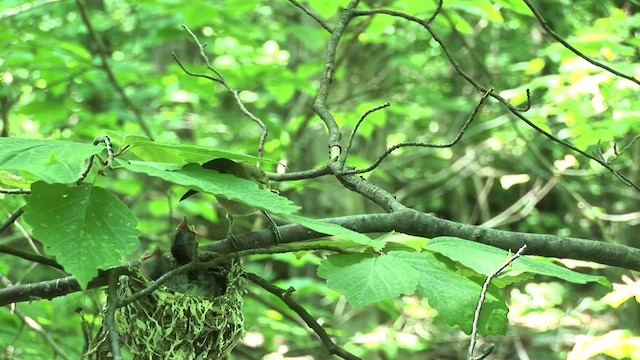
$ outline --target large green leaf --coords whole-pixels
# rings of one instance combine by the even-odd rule
[[[150,165],[139,161],[122,165],[129,170],[142,173],[159,178],[172,183],[184,186],[239,202],[278,215],[293,213],[299,210],[298,206],[286,198],[275,194],[268,190],[260,189],[256,183],[228,174],[222,174],[213,170],[205,169],[197,164],[188,164],[179,170],[171,171],[160,168],[158,164]]]
[[[122,147],[129,146],[132,153],[142,160],[151,162],[184,164],[189,163],[202,163],[217,158],[225,158],[242,162],[255,162],[260,161],[264,163],[276,162],[272,160],[235,152],[220,148],[191,145],[168,143],[162,143],[141,135],[129,134],[121,131],[107,130],[106,133],[115,143]]]
[[[70,183],[76,181],[86,165],[87,158],[102,151],[103,147],[86,144],[60,140],[27,139],[13,138],[0,138],[0,170],[24,171],[24,176],[34,179],[39,179],[51,183]]]
[[[310,229],[324,234],[331,235],[343,240],[349,240],[355,244],[360,245],[364,245],[376,250],[380,250],[385,246],[385,242],[382,240],[374,240],[365,235],[338,225],[294,214],[282,214],[281,216],[285,219]]]
[[[413,268],[397,257],[389,255],[383,256],[377,256],[369,254],[346,254],[329,256],[318,268],[318,275],[327,280],[327,285],[345,296],[354,309],[358,309],[368,304],[379,302],[383,300],[396,298],[401,295],[409,295],[415,292],[418,284],[418,274]]]
[[[498,248],[483,244],[459,238],[451,237],[439,237],[431,240],[426,247],[430,251],[437,252],[481,274],[488,276],[501,266],[513,253],[508,252]],[[522,256],[514,261],[504,273],[505,276],[517,276],[523,273],[530,273],[550,276],[562,279],[573,283],[582,284],[590,282],[597,282],[608,287],[612,286],[605,277],[582,274],[552,263],[547,259],[539,259],[526,256]]]
[[[417,290],[427,298],[430,304],[439,314],[444,321],[451,326],[458,326],[468,334],[471,330],[474,312],[481,292],[481,285],[456,273],[429,253],[421,253],[401,251],[392,251],[386,255],[378,256],[363,254],[337,255],[328,257],[319,267],[318,275],[326,279],[329,287],[343,294],[352,306],[357,309],[369,304],[395,298],[399,296],[412,294]],[[508,322],[507,316],[508,310],[503,299],[494,288],[487,295],[482,309],[479,326],[480,334],[486,335],[505,334]]]
[[[32,194],[26,198],[24,219],[32,226],[34,236],[44,244],[46,253],[56,257],[57,261],[70,273],[76,277],[82,288],[86,288],[87,283],[96,276],[99,268],[104,269],[122,262],[123,256],[131,253],[137,249],[139,232],[136,230],[137,220],[126,206],[117,197],[102,188],[86,185],[87,186],[71,187],[60,184],[49,185],[43,182],[37,182],[32,185]]]
[[[458,326],[467,334],[471,333],[473,317],[481,291],[481,285],[459,274],[445,265],[433,255],[427,252],[418,253],[414,252],[397,251],[389,252],[414,269],[418,275],[419,286],[418,290],[428,299],[429,303],[438,313],[445,322],[451,326]],[[481,335],[494,335],[506,333],[508,322],[508,309],[503,298],[497,291],[496,287],[490,287],[483,304],[478,330]]]

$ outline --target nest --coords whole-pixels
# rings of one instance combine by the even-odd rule
[[[117,309],[115,317],[118,331],[123,342],[136,359],[226,359],[237,343],[244,335],[242,305],[243,307],[243,269],[239,261],[234,260],[217,268],[200,270],[176,276],[152,293],[125,307]],[[151,281],[136,270],[133,275],[120,278],[118,293],[121,300],[149,286]],[[96,354],[98,359],[109,359],[108,342],[104,336],[98,336],[102,341]],[[104,334],[104,325],[100,332]]]

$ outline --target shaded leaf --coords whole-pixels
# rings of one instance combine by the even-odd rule
[[[471,333],[473,317],[477,303],[479,299],[482,286],[452,270],[430,253],[426,252],[421,253],[396,251],[389,253],[413,268],[418,275],[419,285],[418,289],[428,300],[429,304],[435,309],[443,320],[450,326],[458,326],[467,334]],[[502,296],[497,291],[493,286],[493,290],[488,293],[483,304],[479,325],[479,333],[483,335],[494,335],[506,333],[508,322],[508,309]]]
[[[298,211],[299,207],[288,199],[265,189],[260,189],[257,183],[228,174],[221,174],[214,170],[204,169],[198,164],[188,164],[179,170],[171,171],[159,168],[157,163],[152,166],[143,163],[122,164],[128,170],[141,173],[160,178],[166,181],[198,190],[210,194],[222,196],[227,199],[236,201],[278,215],[283,215]]]

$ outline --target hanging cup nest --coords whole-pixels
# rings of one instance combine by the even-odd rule
[[[136,359],[226,359],[238,342],[244,335],[242,306],[243,298],[244,270],[238,260],[233,260],[214,268],[191,271],[186,274],[179,274],[152,293],[127,306],[117,309],[115,317],[118,331],[124,344]],[[118,293],[121,300],[149,286],[153,282],[136,269],[132,275],[120,277]],[[104,341],[99,347],[104,350],[96,353],[109,354],[108,341]],[[110,358],[105,357],[98,355],[98,359]]]

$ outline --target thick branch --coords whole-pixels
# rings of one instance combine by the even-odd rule
[[[440,236],[451,236],[479,242],[506,250],[514,251],[523,245],[527,244],[527,254],[558,258],[578,259],[632,270],[640,271],[640,249],[601,241],[549,235],[504,231],[463,224],[439,218],[409,209],[388,213],[349,216],[327,219],[328,223],[335,223],[361,233],[383,233],[395,231],[411,235],[432,238]],[[77,282],[73,276],[35,284],[18,285],[0,291],[0,306],[15,302],[50,299],[81,290]],[[252,249],[238,252],[234,256],[243,256],[261,253],[268,253],[269,249],[260,250],[260,247],[267,247],[274,243],[273,233],[269,230],[241,235],[236,235],[236,241],[239,249]],[[324,235],[298,225],[293,224],[279,227],[282,243],[290,243],[316,239]],[[236,251],[226,239],[201,247],[201,250],[222,253],[230,253]],[[88,289],[107,285],[108,272],[104,272],[90,283]],[[338,249],[327,249],[334,252]]]

